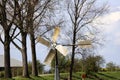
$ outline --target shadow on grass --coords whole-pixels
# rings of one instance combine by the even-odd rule
[[[49,79],[45,79],[44,77],[37,76],[36,78],[36,76],[32,76],[28,78],[20,77],[20,76],[13,79],[9,79],[12,80],[47,80]],[[5,80],[9,80],[7,79],[2,79]],[[1,79],[0,78],[0,80],[1,80]]]
[[[115,77],[111,76],[101,73],[97,73],[97,74],[110,78],[114,80],[120,80],[120,79],[119,79]]]
[[[101,78],[96,75],[97,74],[92,73],[86,76],[86,80],[88,79],[97,80],[105,80]],[[76,75],[77,74],[73,74],[73,78],[76,80],[82,80],[81,75],[82,74]]]
[[[82,80],[81,76],[79,76],[73,75],[73,78],[80,80]]]
[[[105,80],[96,75],[96,73],[90,73],[90,74],[86,76],[89,78],[95,80]]]
[[[14,80],[16,79],[4,78],[0,78],[0,80]]]
[[[91,80],[107,80],[105,78],[100,77],[100,76],[104,76],[104,77],[110,78],[111,80],[120,80],[120,79],[116,78],[117,77],[109,76],[110,75],[102,74],[102,73],[91,73],[89,75],[87,75],[87,79],[91,79]],[[80,75],[73,74],[73,77],[75,80],[82,80]],[[99,75],[101,75],[99,76]],[[67,79],[66,79],[67,80]]]
[[[32,77],[29,79],[34,80],[49,80],[47,79],[46,79],[40,76],[36,76],[38,77]]]

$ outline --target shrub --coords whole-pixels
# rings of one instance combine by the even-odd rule
[[[0,74],[0,78],[3,78],[4,76],[4,71],[1,71]]]

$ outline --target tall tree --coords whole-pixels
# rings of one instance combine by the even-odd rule
[[[83,39],[80,35],[85,34],[85,32],[91,30],[92,32],[93,27],[91,27],[91,23],[98,17],[103,14],[106,8],[105,6],[101,6],[99,7],[95,6],[95,4],[97,0],[72,0],[68,2],[67,10],[71,21],[72,31],[71,30],[72,34],[72,44],[77,44],[77,42],[80,38]],[[76,45],[73,45],[72,48],[71,62],[70,69],[70,80],[72,80],[72,73],[74,65],[74,60],[76,48]]]
[[[26,40],[27,36],[27,25],[23,22],[27,21],[25,20],[26,16],[24,12],[25,8],[25,5],[23,5],[27,2],[23,0],[20,2],[16,0],[15,2],[17,7],[16,11],[18,15],[16,17],[14,23],[16,27],[14,31],[15,31],[17,27],[20,31],[20,32],[12,38],[15,39],[16,37],[21,43],[21,45],[16,44],[14,41],[14,40],[12,42],[18,49],[19,50],[21,51],[22,55],[23,70],[23,77],[29,77],[28,70],[27,55],[27,44]],[[21,32],[21,40],[18,38],[17,37]]]
[[[35,48],[35,36],[34,36],[34,20],[33,20],[33,17],[34,17],[34,10],[36,10],[34,9],[36,5],[36,3],[38,3],[37,0],[34,0],[34,1],[29,1],[27,2],[27,22],[26,23],[28,27],[28,29],[30,34],[30,39],[31,39],[31,51],[32,51],[32,75],[34,75],[34,76],[38,76],[38,70],[37,70],[37,62],[36,62],[36,48]],[[35,1],[35,2],[34,2]]]
[[[35,40],[36,39],[35,36],[36,28],[41,28],[41,26],[39,25],[44,24],[42,23],[47,21],[45,20],[46,21],[42,21],[47,17],[49,16],[46,16],[52,12],[49,11],[52,11],[51,8],[54,9],[52,7],[55,0],[54,1],[50,0],[38,1],[40,0],[34,0],[32,1],[28,1],[27,4],[27,16],[26,21],[27,19],[26,23],[28,27],[28,32],[30,35],[31,44],[32,58],[32,75],[37,76],[38,76],[37,64],[36,59],[36,55]],[[42,33],[46,32],[45,33],[48,31],[42,31]],[[46,26],[45,24],[44,27]]]
[[[12,77],[11,73],[10,62],[10,45],[11,39],[10,32],[14,19],[16,15],[16,4],[12,5],[10,3],[12,2],[7,0],[3,0],[1,1],[0,2],[0,25],[2,26],[4,33],[4,38],[3,40],[0,35],[0,38],[0,39],[4,46],[4,59],[5,73],[5,78],[11,78]],[[9,13],[11,12],[13,16],[14,17],[10,17]],[[13,3],[15,3],[14,0]],[[15,9],[12,9],[13,8]]]

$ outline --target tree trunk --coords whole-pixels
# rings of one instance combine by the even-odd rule
[[[5,73],[5,78],[11,78],[12,77],[11,73],[10,60],[10,39],[9,41],[10,37],[9,34],[9,30],[5,30],[5,35],[4,33],[5,37],[4,48],[4,59]]]
[[[72,48],[72,55],[71,59],[70,72],[70,80],[72,80],[72,74],[74,65],[74,61],[75,51],[75,45],[73,45]],[[75,28],[73,35],[73,44],[75,44],[76,36],[76,30]]]
[[[38,76],[37,66],[36,53],[35,41],[34,32],[34,27],[33,22],[34,24],[33,16],[34,18],[34,12],[35,4],[31,4],[35,2],[34,1],[30,0],[32,1],[28,1],[28,5],[27,18],[26,22],[27,22],[28,31],[30,34],[31,45],[32,59],[32,75],[34,76]]]
[[[22,34],[21,32],[22,38],[22,55],[23,67],[23,77],[29,77],[28,69],[27,56],[27,51],[26,42],[26,38],[27,34],[23,32]]]
[[[71,59],[70,72],[70,80],[72,80],[72,75],[74,64],[74,60],[75,52],[76,44],[75,46],[76,42],[76,37],[77,31],[76,33],[77,21],[77,16],[75,16],[75,20],[73,32],[73,40],[72,44],[74,44],[72,47],[72,55]]]
[[[6,8],[6,0],[2,0],[1,2],[0,0],[0,6],[1,4],[0,10],[0,14],[1,12],[0,17],[0,27],[3,27],[4,31],[4,43],[3,41],[4,47],[4,60],[5,74],[5,78],[11,78],[12,77],[11,73],[10,62],[10,37],[9,33],[10,29],[10,26],[7,25],[7,18],[6,14],[7,16],[6,11],[7,13]]]
[[[34,33],[30,34],[31,44],[32,56],[32,75],[34,76],[38,76],[37,63],[36,54],[35,41],[34,34],[32,34]]]

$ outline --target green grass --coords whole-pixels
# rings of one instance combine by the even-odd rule
[[[106,80],[120,80],[120,72],[100,72],[102,73],[98,73],[97,75],[102,78]]]
[[[40,77],[34,77],[26,78],[16,77],[13,79],[18,80],[53,80],[53,76],[48,76],[42,77],[38,76]]]
[[[33,76],[29,78],[17,77],[15,77],[11,79],[8,79],[0,78],[0,80],[54,80],[53,77],[54,76],[49,76],[39,77],[41,76],[37,77],[33,77]]]
[[[89,78],[84,79],[87,80],[120,80],[120,72],[101,72],[97,73],[91,73],[93,74],[88,76]],[[34,77],[32,76],[29,78],[17,77],[12,78],[14,79],[8,79],[0,78],[0,80],[54,80],[54,75],[52,74],[48,74],[50,75],[42,75],[38,77]],[[81,77],[82,72],[76,72],[78,73],[73,73],[73,80],[82,80]],[[60,73],[61,80],[65,80],[63,79],[68,78],[69,74],[67,73],[62,73],[61,75]]]

